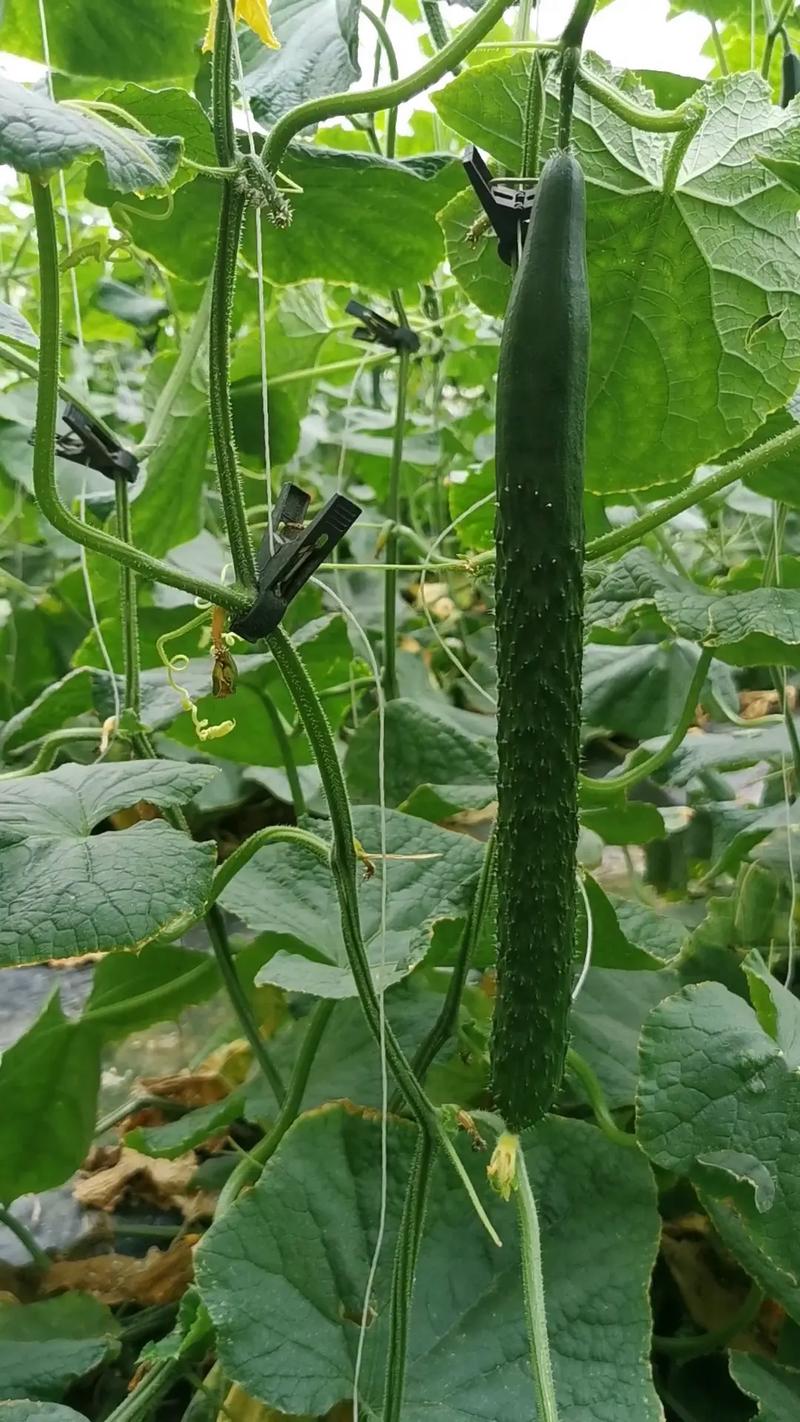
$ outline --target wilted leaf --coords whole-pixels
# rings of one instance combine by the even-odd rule
[[[184,1235],[172,1242],[167,1250],[150,1249],[143,1259],[117,1254],[102,1254],[83,1259],[58,1260],[53,1264],[42,1284],[44,1292],[82,1289],[90,1291],[94,1298],[108,1305],[134,1303],[145,1306],[177,1302],[183,1295],[193,1276],[193,1249],[197,1236]]]

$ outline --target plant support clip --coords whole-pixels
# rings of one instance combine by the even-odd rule
[[[535,186],[518,186],[502,180],[494,179],[482,155],[475,145],[469,145],[462,159],[464,170],[498,239],[498,254],[503,262],[510,266],[518,254],[519,234],[524,238],[531,216],[535,197]]]
[[[139,462],[135,455],[123,447],[107,429],[70,401],[63,410],[62,418],[71,433],[56,436],[56,452],[63,458],[91,469],[111,479],[121,476],[130,484],[136,480],[139,470]]]
[[[255,642],[271,633],[280,623],[289,605],[361,514],[361,507],[340,493],[333,495],[309,523],[304,522],[311,497],[296,485],[288,482],[282,485],[273,513],[273,547],[270,538],[270,530],[266,531],[257,556],[257,596],[249,610],[230,624],[231,631],[249,642]]]
[[[413,355],[420,349],[420,337],[409,327],[392,321],[352,298],[345,308],[347,313],[356,317],[362,324],[356,327],[353,333],[354,339],[372,343],[381,344],[398,351],[404,350]]]

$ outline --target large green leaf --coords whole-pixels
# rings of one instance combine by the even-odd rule
[[[91,833],[108,816],[145,800],[166,809],[191,799],[217,772],[208,766],[146,760],[127,764],[66,765],[57,770],[5,783],[0,794],[0,892],[0,961],[4,965],[72,957],[86,952],[141,947],[164,931],[177,932],[182,922],[191,922],[200,914],[209,892],[214,860],[214,845],[195,842],[160,819],[142,822],[121,832]]]
[[[217,1329],[222,1366],[247,1392],[284,1412],[318,1415],[350,1396],[364,1290],[379,1217],[379,1127],[376,1120],[339,1105],[302,1117],[286,1138],[255,1187],[209,1230],[196,1254],[199,1289]],[[654,1422],[661,1416],[645,1359],[649,1329],[647,1289],[658,1233],[654,1187],[644,1160],[612,1147],[593,1126],[556,1118],[526,1136],[526,1153],[543,1224],[544,1274],[560,1416],[567,1422]],[[453,1173],[437,1166],[432,1186],[413,1300],[405,1420],[425,1422],[434,1407],[440,1422],[531,1421],[534,1405],[523,1316],[515,1211],[487,1194],[485,1160],[466,1147],[462,1155],[504,1243],[501,1251],[488,1244]],[[387,1229],[371,1302],[361,1382],[367,1415],[379,1416],[387,1340],[391,1262],[415,1133],[411,1127],[394,1121],[389,1124]]]
[[[131,6],[110,5],[107,0],[83,0],[77,13],[73,0],[48,0],[46,11],[50,58],[54,67],[69,75],[91,75],[138,80],[191,76],[197,67],[197,51],[208,18],[208,0],[138,0]],[[0,22],[0,48],[40,62],[44,60],[39,9],[27,0],[4,0]]]
[[[75,1292],[28,1305],[0,1302],[0,1398],[36,1397],[45,1400],[59,1398],[73,1382],[90,1372],[118,1351],[117,1335],[120,1328],[109,1308],[86,1293]],[[32,1420],[37,1414],[35,1410],[28,1415]]]
[[[496,759],[494,748],[488,740],[482,742],[470,737],[457,727],[410,700],[398,699],[389,702],[385,710],[385,791],[387,805],[396,806],[406,801],[409,812],[428,818],[443,818],[471,802],[471,807],[478,808],[494,798]],[[346,767],[350,789],[356,801],[375,803],[378,797],[378,755],[381,719],[376,711],[363,722],[348,746]]]
[[[388,810],[386,820],[388,860],[374,859],[374,874],[359,885],[362,926],[369,960],[378,986],[383,988],[411,971],[426,954],[435,925],[441,920],[462,918],[466,912],[472,884],[480,866],[484,847],[466,836],[441,829],[415,817]],[[318,858],[299,846],[275,844],[261,849],[223,892],[222,904],[252,928],[267,935],[275,950],[256,980],[325,997],[351,997],[357,992],[347,964],[331,872]],[[354,831],[368,857],[381,855],[380,814],[375,806],[355,810]],[[382,875],[389,880],[385,943],[381,931]]]
[[[0,754],[5,760],[16,750],[84,715],[92,709],[92,675],[87,669],[81,668],[70,672],[63,678],[46,687],[36,699],[7,721],[0,731]]]
[[[679,978],[672,969],[666,968],[658,972],[631,971],[627,969],[593,968],[573,1008],[570,1021],[573,1045],[590,1063],[601,1080],[609,1104],[613,1107],[629,1105],[634,1101],[638,1078],[637,1048],[642,1025],[651,1009],[679,986]]]
[[[281,163],[286,174],[304,190],[292,197],[293,219],[288,231],[265,225],[264,235],[265,269],[274,283],[287,284],[320,277],[332,282],[355,283],[370,290],[387,293],[393,288],[427,280],[443,255],[442,235],[435,216],[440,201],[434,181],[418,176],[410,166],[371,154],[296,145]],[[342,203],[342,191],[348,191],[348,203]]]
[[[0,335],[5,339],[11,340],[28,347],[37,347],[38,339],[29,322],[19,311],[5,302],[0,302]]]
[[[800,1282],[800,1257],[794,1225],[800,1200],[800,1005],[765,969],[755,953],[749,959],[751,993],[756,1010],[718,983],[704,983],[684,989],[655,1008],[645,1024],[641,1040],[641,1073],[637,1107],[637,1135],[654,1163],[689,1178],[704,1197],[716,1203],[715,1217],[729,1215],[794,1291]],[[747,1261],[757,1272],[757,1259]]]
[[[584,653],[582,714],[586,725],[636,738],[646,738],[672,730],[681,713],[698,658],[698,650],[687,641],[633,644],[620,646],[590,643]]]
[[[172,945],[152,944],[136,954],[128,953],[109,955],[99,962],[94,971],[91,993],[86,1003],[83,1020],[106,1042],[143,1030],[159,1022],[174,1021],[185,1007],[204,1001],[219,988],[219,977],[214,956]]]
[[[63,104],[56,104],[46,95],[0,77],[0,162],[37,177],[45,177],[78,159],[99,156],[103,161],[110,183],[120,192],[146,191],[166,187],[176,168],[181,154],[181,140],[177,137],[149,138],[135,131],[115,126],[102,119]]]
[[[800,589],[763,587],[745,593],[720,596],[705,592],[699,588],[686,592],[663,591],[656,595],[655,603],[666,623],[679,635],[713,648],[715,656],[734,665],[743,667],[766,662],[800,667]]]
[[[100,1073],[100,1045],[98,1037],[81,1023],[66,1019],[56,992],[32,1027],[4,1053],[0,1062],[0,1085],[4,1104],[0,1119],[0,1198],[8,1202],[24,1194],[45,1190],[64,1182],[80,1164],[88,1150],[94,1132]]]
[[[255,116],[262,125],[269,127],[286,111],[307,100],[346,90],[360,75],[358,60],[358,26],[361,0],[272,0],[270,11],[272,25],[281,47],[277,50],[268,49],[250,32],[244,32],[240,41],[246,92]]]
[[[0,1422],[85,1422],[85,1416],[77,1413],[70,1408],[55,1403],[44,1403],[27,1399],[16,1401],[0,1402]]]
[[[797,1413],[800,1402],[800,1372],[780,1365],[767,1358],[760,1358],[740,1352],[730,1354],[730,1373],[737,1385],[747,1394],[758,1401],[757,1422],[786,1422]]]
[[[795,199],[757,159],[782,129],[798,120],[770,107],[768,87],[754,75],[738,75],[704,88],[708,116],[684,157],[675,194],[666,197],[660,189],[669,137],[635,132],[601,105],[577,95],[573,136],[586,175],[589,200],[588,248],[593,328],[586,485],[597,493],[669,483],[745,437],[792,394],[800,371],[800,307],[794,274],[800,252]],[[513,172],[518,172],[529,57],[520,55],[467,70],[435,95],[436,107],[449,126],[485,148]],[[497,257],[463,253],[469,214],[461,198],[447,215],[451,266],[476,300],[481,301],[489,279],[489,309],[498,314]],[[553,144],[553,102],[545,133],[545,152]]]

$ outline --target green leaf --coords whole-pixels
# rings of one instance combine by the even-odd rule
[[[594,493],[641,488],[669,483],[752,433],[794,390],[800,370],[800,307],[794,275],[800,250],[795,199],[754,156],[771,148],[773,136],[796,125],[798,119],[771,107],[768,88],[756,75],[736,75],[703,88],[709,112],[683,161],[675,194],[667,198],[660,190],[663,160],[673,137],[638,132],[581,93],[576,96],[573,139],[586,176],[588,195],[588,254],[593,324],[586,483]],[[529,57],[520,55],[466,70],[433,97],[441,118],[466,138],[479,144],[513,172],[518,172]],[[486,272],[499,276],[493,240],[485,240],[495,270],[471,253],[465,269],[451,247],[458,238],[451,215],[449,260],[473,299],[484,298]],[[543,152],[554,145],[555,98],[550,99]],[[496,315],[502,309],[493,284],[489,309]],[[463,230],[470,220],[463,206],[458,215]]]
[[[443,248],[441,233],[435,216],[439,200],[434,182],[417,176],[411,167],[373,154],[295,145],[282,162],[283,171],[304,190],[291,198],[294,214],[290,229],[282,231],[268,224],[264,231],[265,268],[273,282],[283,285],[320,277],[332,282],[357,284],[372,291],[388,293],[391,289],[427,280],[441,259]],[[347,204],[342,203],[343,189],[351,196]]]
[[[377,984],[381,989],[410,972],[426,955],[436,923],[443,919],[460,919],[465,915],[484,847],[468,837],[432,826],[420,819],[389,810],[386,821],[388,861],[381,863],[380,811],[372,805],[354,811],[354,831],[368,856],[375,856],[373,876],[359,885],[361,919],[367,952]],[[260,971],[255,981],[324,997],[350,997],[357,991],[347,964],[330,870],[314,855],[297,845],[276,844],[262,848],[233,880],[222,895],[221,903],[255,931],[265,933],[276,951]],[[381,933],[381,881],[384,871],[389,876],[385,945]]]
[[[752,1007],[717,983],[704,983],[684,989],[655,1008],[646,1022],[641,1039],[641,1073],[637,1109],[637,1133],[641,1144],[656,1164],[687,1177],[717,1208],[715,1216],[728,1213],[794,1290],[800,1282],[800,1256],[794,1224],[800,1199],[800,1132],[797,1125],[800,1102],[800,1079],[796,1069],[800,1006],[789,994],[779,996],[782,1013],[779,1042],[765,1031]],[[758,974],[761,1012],[765,976]]]
[[[483,211],[473,191],[466,188],[454,196],[437,215],[444,234],[447,260],[454,276],[472,301],[483,311],[492,316],[503,317],[507,305],[511,282],[510,270],[498,259],[496,241],[478,234]]]
[[[269,127],[286,111],[307,100],[347,90],[361,74],[358,62],[358,42],[359,0],[270,0],[270,18],[281,47],[277,50],[267,49],[252,32],[246,31],[240,41],[246,92],[255,118],[265,127]]]
[[[88,670],[82,668],[69,672],[66,676],[46,687],[34,701],[8,720],[0,731],[0,756],[7,761],[13,751],[77,719],[93,709],[92,676]]]
[[[233,1121],[242,1114],[244,1099],[242,1093],[233,1093],[221,1100],[188,1112],[176,1120],[154,1127],[141,1127],[128,1132],[125,1137],[126,1145],[146,1155],[158,1158],[175,1159],[222,1132]]]
[[[97,285],[93,298],[94,306],[139,330],[147,330],[155,325],[168,314],[169,309],[165,302],[149,295],[133,286],[108,278],[101,278]]]
[[[679,920],[664,913],[658,913],[644,904],[614,896],[608,896],[594,879],[587,875],[585,883],[593,921],[593,943],[592,962],[597,968],[639,970],[660,970],[676,961],[688,943],[689,931]]]
[[[796,1413],[800,1402],[800,1371],[781,1366],[769,1358],[760,1358],[741,1352],[730,1352],[729,1363],[731,1376],[736,1384],[749,1396],[758,1401],[757,1422],[785,1422]]]
[[[197,65],[197,50],[208,20],[208,0],[137,0],[134,8],[111,6],[104,0],[81,0],[80,20],[77,24],[72,0],[48,0],[47,17],[50,63],[67,75],[148,80],[194,75]],[[38,9],[26,0],[5,0],[0,21],[0,49],[43,63],[42,37]]]
[[[46,95],[0,77],[0,162],[9,164],[20,172],[43,178],[79,159],[97,156],[101,158],[112,186],[124,193],[166,187],[177,167],[181,152],[181,140],[177,138],[148,138],[137,132],[119,127],[88,113],[53,102]]]
[[[495,474],[493,461],[487,461],[478,468],[469,471],[466,478],[455,479],[451,476],[448,482],[448,501],[451,519],[458,520],[458,535],[462,548],[469,551],[483,551],[494,547],[494,533],[495,503],[491,501],[471,514],[466,513],[473,505],[495,491]]]
[[[4,965],[78,956],[86,952],[141,947],[165,931],[174,933],[200,915],[209,893],[214,861],[214,845],[196,842],[161,820],[143,821],[126,831],[91,833],[108,816],[145,800],[165,808],[185,803],[217,773],[209,766],[145,760],[128,764],[65,765],[56,770],[4,784],[0,804],[0,844],[5,845],[0,866],[0,960]]]
[[[0,335],[5,339],[9,339],[25,346],[34,348],[38,346],[38,339],[30,324],[20,311],[0,300]]]
[[[91,993],[85,1007],[83,1020],[91,1023],[94,1031],[107,1041],[127,1036],[161,1022],[174,1021],[185,1007],[205,1001],[218,990],[220,983],[214,958],[206,954],[171,945],[149,945],[138,954],[123,953],[106,956],[95,967]]]
[[[27,1399],[16,1401],[0,1402],[0,1422],[85,1422],[85,1415],[80,1415],[69,1408],[59,1404],[43,1403]]]
[[[183,141],[183,156],[195,163],[216,166],[217,158],[211,125],[205,111],[193,94],[182,88],[174,87],[158,89],[147,88],[129,82],[121,87],[111,87],[100,93],[99,102],[111,102],[129,114],[151,133],[158,136],[179,136]],[[184,170],[186,182],[191,176]]]
[[[169,420],[146,464],[146,484],[133,503],[131,512],[132,524],[138,544],[155,557],[162,557],[173,548],[189,541],[203,530],[205,516],[203,497],[206,481],[206,458],[209,440],[208,401],[204,392],[184,387],[183,399],[174,406]],[[166,379],[173,361],[159,362],[159,375]]]
[[[208,1231],[196,1254],[198,1286],[217,1330],[222,1367],[251,1395],[282,1411],[318,1415],[350,1395],[364,1289],[377,1230],[379,1130],[376,1120],[338,1105],[305,1116],[293,1127],[253,1190]],[[525,1136],[526,1154],[543,1225],[543,1262],[556,1387],[563,1418],[584,1422],[656,1422],[661,1414],[644,1358],[649,1334],[647,1286],[659,1234],[653,1184],[644,1160],[615,1149],[593,1126],[555,1118]],[[422,1422],[436,1397],[439,1422],[467,1422],[479,1416],[529,1422],[533,1406],[514,1211],[487,1196],[484,1157],[462,1146],[462,1157],[503,1240],[503,1248],[489,1250],[453,1172],[435,1169],[413,1299],[404,1420]],[[371,1301],[374,1314],[367,1335],[361,1381],[365,1405],[372,1415],[380,1415],[388,1325],[391,1262],[415,1131],[394,1121],[389,1125],[387,1230]],[[453,1271],[453,1241],[457,1240],[458,1270]]]
[[[495,794],[496,758],[494,747],[489,741],[478,741],[412,700],[398,699],[389,702],[385,709],[385,785],[386,803],[391,806],[403,805],[407,812],[427,818],[441,818],[464,807],[478,808],[492,800]],[[345,761],[349,787],[355,802],[374,803],[379,799],[378,775],[380,720],[377,710],[364,720],[349,744]],[[441,815],[436,814],[437,805],[453,805]],[[459,792],[463,785],[466,799]]]
[[[616,562],[603,571],[598,581],[591,589],[586,599],[585,620],[588,628],[621,629],[640,612],[655,605],[656,594],[660,591],[694,591],[694,585],[679,577],[670,569],[662,564],[647,548],[637,547],[627,552]]]
[[[698,657],[697,649],[685,641],[677,642],[632,644],[623,646],[589,643],[584,654],[582,714],[586,725],[638,739],[673,730],[682,710]]]
[[[588,1060],[600,1079],[611,1108],[628,1105],[634,1101],[638,1078],[637,1047],[642,1025],[651,1009],[679,986],[679,978],[672,969],[663,969],[659,972],[633,972],[625,970],[592,968],[572,1012],[570,1021],[573,1046]]]
[[[581,810],[581,824],[600,836],[606,844],[613,845],[645,844],[665,837],[666,831],[664,820],[656,806],[646,802],[621,800],[620,802],[597,808],[586,808]]]
[[[76,1170],[86,1155],[94,1133],[100,1074],[100,1042],[94,1033],[79,1022],[70,1022],[64,1015],[56,992],[32,1027],[4,1053],[0,1062],[0,1089],[3,1093],[4,1107],[0,1119],[0,1199],[9,1202],[27,1193],[43,1191],[60,1184]],[[19,1384],[24,1388],[30,1387],[30,1381]]]
[[[792,588],[762,587],[746,593],[719,596],[696,589],[688,593],[665,591],[656,595],[655,602],[660,614],[676,634],[714,649],[715,656],[733,665],[750,666],[761,663],[800,666],[800,591]]]
[[[130,236],[135,246],[153,257],[168,274],[189,282],[205,281],[212,267],[216,239],[221,188],[218,180],[201,176],[181,186],[173,193],[171,212],[166,217],[164,200],[162,196],[140,199],[135,205],[129,200],[123,205],[118,202],[117,185],[109,177],[110,187],[98,165],[92,165],[87,175],[85,190],[88,201],[108,208],[116,225]]]
[[[75,1381],[90,1372],[119,1351],[118,1335],[119,1326],[109,1308],[86,1293],[75,1292],[25,1305],[0,1301],[0,1392],[6,1398],[23,1398],[26,1394],[43,1399],[56,1399]],[[29,1420],[37,1415],[35,1411],[28,1414]],[[74,1415],[65,1409],[65,1418]]]
[[[732,771],[755,765],[761,760],[780,761],[791,752],[784,726],[773,725],[762,728],[744,728],[717,734],[696,733],[688,736],[670,759],[662,773],[672,786],[681,789],[706,770]],[[644,746],[647,751],[658,749],[663,742],[655,738]]]

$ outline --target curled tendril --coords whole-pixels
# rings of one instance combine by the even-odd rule
[[[203,742],[220,739],[226,736],[235,729],[236,721],[231,719],[212,725],[208,719],[200,717],[198,708],[187,689],[178,682],[176,678],[188,665],[189,657],[182,652],[170,657],[165,649],[165,644],[206,623],[208,614],[206,609],[186,624],[175,630],[164,634],[157,639],[156,646],[159,657],[166,671],[168,682],[178,697],[183,711],[191,716],[195,732],[199,740]],[[219,664],[216,647],[214,648],[215,666]]]

